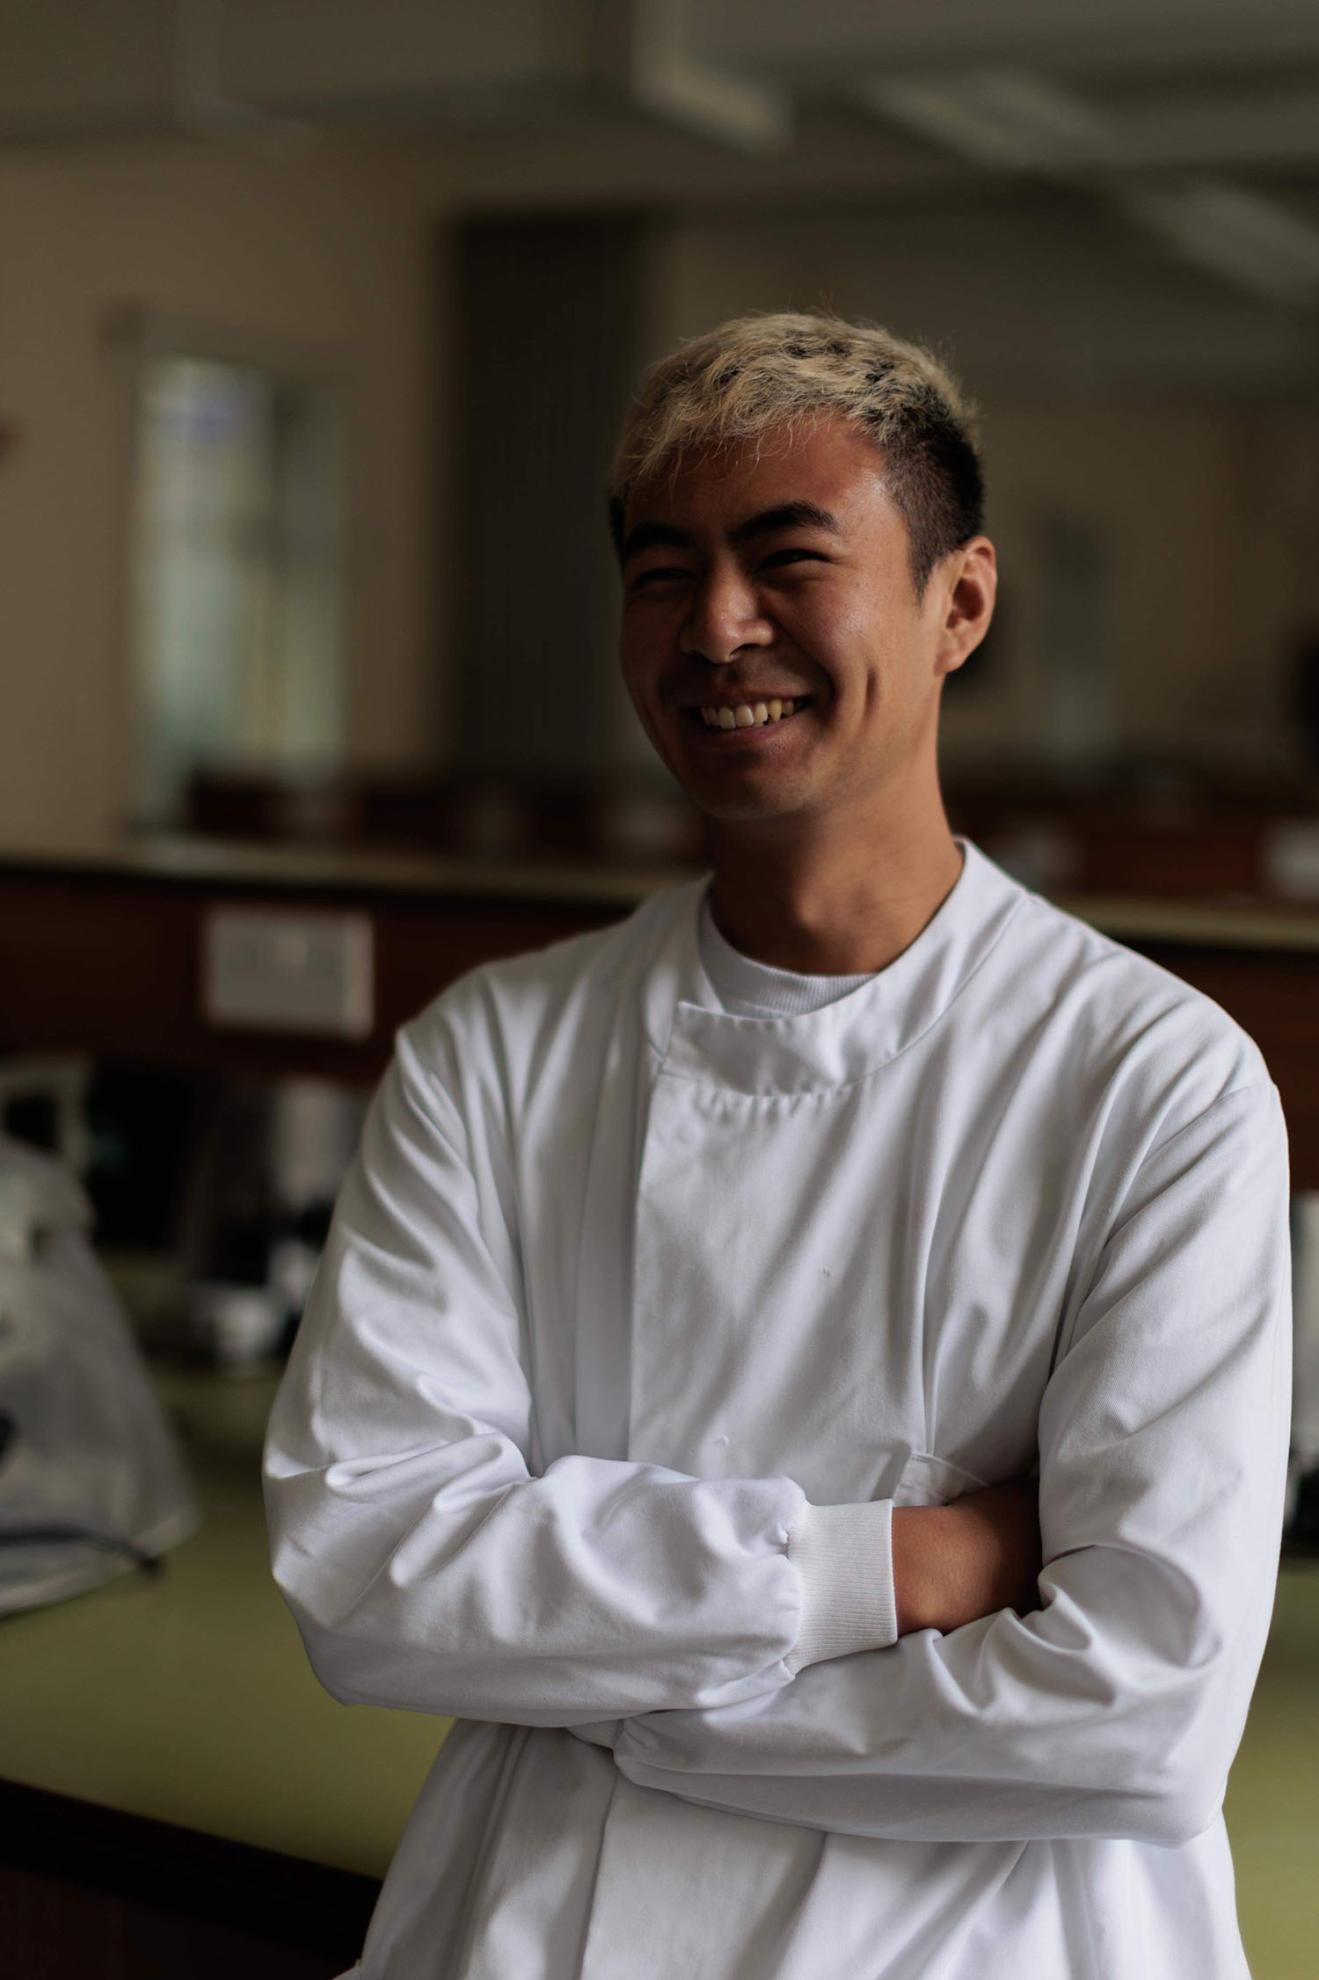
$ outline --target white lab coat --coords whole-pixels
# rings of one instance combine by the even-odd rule
[[[863,988],[803,1018],[752,1020],[716,1009],[697,949],[700,882],[659,894],[620,927],[475,971],[406,1027],[371,1114],[271,1425],[266,1467],[274,1565],[318,1673],[335,1696],[460,1717],[421,1796],[383,1891],[359,1970],[370,1980],[1228,1980],[1245,1974],[1220,1805],[1268,1629],[1284,1486],[1290,1357],[1287,1147],[1277,1093],[1254,1043],[1211,1001],[1025,890],[968,842],[962,877],[915,943]],[[933,1502],[1028,1471],[1038,1459],[1044,1561],[1038,1607],[795,1668],[809,1593],[788,1549],[804,1507]]]

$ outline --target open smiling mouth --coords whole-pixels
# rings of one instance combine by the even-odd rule
[[[809,697],[776,698],[728,704],[708,704],[690,711],[706,728],[725,732],[774,726],[792,717],[809,704]]]

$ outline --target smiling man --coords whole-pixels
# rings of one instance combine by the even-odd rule
[[[406,1027],[366,1128],[271,1426],[266,1471],[275,1567],[319,1674],[338,1697],[458,1716],[397,1853],[357,1973],[380,1980],[1242,1980],[1222,1798],[1267,1633],[1283,1499],[1290,1343],[1286,1146],[1277,1094],[1255,1045],[1209,1000],[1023,889],[946,823],[935,748],[942,683],[984,637],[995,593],[977,457],[955,386],[928,355],[869,325],[777,315],[728,323],[657,366],[627,417],[611,496],[624,582],[622,669],[650,740],[710,822],[712,874],[656,896],[619,928],[475,971]]]
[[[988,627],[995,592],[995,552],[980,533],[980,473],[967,439],[934,429],[953,470],[937,514],[913,535],[903,508],[921,512],[907,485],[932,471],[928,460],[894,470],[861,422],[816,410],[672,465],[673,438],[638,418],[632,488],[614,501],[624,577],[623,670],[638,713],[657,752],[711,821],[715,852],[711,906],[718,925],[748,953],[790,968],[829,973],[876,970],[905,948],[952,886],[962,864],[943,812],[935,760],[942,678],[965,661]]]

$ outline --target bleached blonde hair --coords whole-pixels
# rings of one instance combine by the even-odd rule
[[[908,526],[912,573],[918,594],[938,561],[983,528],[984,482],[973,434],[973,410],[949,371],[926,348],[897,338],[880,326],[817,312],[743,315],[683,344],[647,371],[625,416],[609,479],[611,528],[620,550],[628,498],[638,485],[678,471],[683,461],[775,432],[787,440],[804,423],[827,415],[863,429],[883,458],[889,492]]]

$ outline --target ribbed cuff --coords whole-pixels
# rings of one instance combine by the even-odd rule
[[[788,1532],[787,1556],[801,1575],[803,1598],[802,1626],[797,1643],[785,1662],[794,1673],[811,1663],[893,1645],[898,1637],[891,1537],[892,1500],[837,1506],[804,1505]]]

